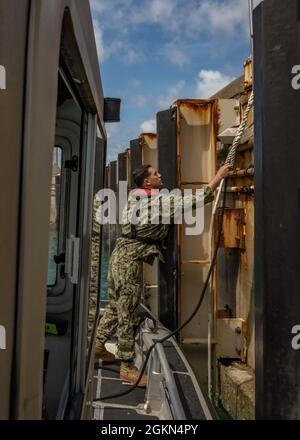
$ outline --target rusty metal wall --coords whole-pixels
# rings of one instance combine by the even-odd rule
[[[235,100],[224,100],[181,100],[174,102],[177,109],[177,146],[179,177],[178,186],[181,190],[201,188],[210,182],[215,175],[216,165],[217,135],[219,131],[236,124]],[[179,287],[180,323],[184,322],[192,313],[198,301],[210,266],[212,239],[212,204],[205,206],[204,215],[204,231],[199,235],[187,235],[185,223],[178,227]],[[191,323],[181,331],[180,337],[182,342],[206,342],[208,335],[208,322],[210,298],[212,291],[208,288],[201,308]]]
[[[253,181],[254,162],[253,147],[253,112],[251,111],[248,121],[248,130],[238,150],[236,157],[235,168],[232,172],[227,184],[228,190],[223,225],[223,232],[220,252],[218,258],[217,274],[215,277],[217,293],[215,300],[216,319],[229,318],[242,318],[246,323],[246,360],[248,365],[254,369],[255,365],[254,308],[253,283],[254,227],[254,204]],[[251,84],[239,99],[241,116],[245,109],[251,88]],[[226,156],[228,149],[225,145],[219,144],[218,157],[221,161]],[[215,334],[217,343],[223,344],[222,335]],[[240,357],[237,351],[236,356]]]
[[[140,140],[142,151],[142,164],[145,165],[150,165],[156,169],[157,169],[158,165],[157,148],[157,135],[153,133],[142,133],[140,136]]]

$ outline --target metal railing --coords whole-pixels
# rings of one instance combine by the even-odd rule
[[[159,359],[164,381],[164,386],[167,388],[169,396],[169,402],[171,405],[171,409],[174,416],[175,420],[186,420],[186,416],[184,411],[178,391],[173,374],[168,363],[164,349],[162,344],[157,343],[155,347]]]

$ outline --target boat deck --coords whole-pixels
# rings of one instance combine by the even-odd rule
[[[146,394],[146,388],[136,388],[133,391],[126,395],[118,398],[111,399],[102,403],[97,402],[94,406],[94,418],[98,420],[126,420],[130,419],[135,420],[152,420],[159,419],[159,417],[154,415],[148,415],[144,409],[144,405]],[[116,364],[102,366],[99,362],[99,368],[95,370],[95,378],[97,385],[94,399],[98,399],[105,396],[124,392],[130,385],[125,384],[119,379],[120,363]]]
[[[194,420],[211,420],[212,416],[194,373],[186,358],[175,340],[171,338],[161,344],[157,344],[150,357],[147,368],[148,379],[147,388],[136,388],[127,395],[101,401],[103,397],[124,392],[130,385],[124,383],[119,379],[120,362],[109,365],[95,364],[95,380],[94,411],[94,419],[101,420],[123,420],[128,419],[139,420],[175,420],[179,419]],[[142,327],[136,340],[136,350],[137,354],[136,363],[137,367],[141,366],[145,354],[154,341],[163,337],[167,334],[167,330],[162,326],[154,328],[146,324]],[[116,352],[116,343],[111,343],[106,346],[112,352]]]

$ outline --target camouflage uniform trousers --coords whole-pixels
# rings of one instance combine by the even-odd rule
[[[101,318],[97,333],[97,338],[101,343],[105,343],[111,335],[116,334],[118,338],[118,345],[117,358],[126,362],[134,359],[135,355],[135,329],[139,322],[139,306],[141,297],[142,277],[142,262],[129,257],[126,251],[126,247],[121,247],[117,244],[111,256],[109,265],[108,276],[108,293],[110,302],[106,308],[103,317]]]
[[[88,338],[92,337],[91,336],[97,313],[98,298],[99,292],[99,271],[100,237],[100,226],[96,219],[96,213],[99,206],[99,202],[96,197],[94,197],[93,206],[93,221],[92,225],[91,256],[90,284],[89,287],[89,301],[88,324]]]
[[[94,325],[95,319],[97,312],[97,302],[99,291],[98,284],[99,286],[99,240],[92,239],[91,265],[90,279],[89,294],[89,302],[88,325],[88,336],[90,336]]]

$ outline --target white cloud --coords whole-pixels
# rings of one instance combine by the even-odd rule
[[[156,133],[157,129],[156,128],[156,120],[154,119],[150,120],[147,120],[142,123],[140,127],[141,131],[145,133]]]
[[[153,21],[160,22],[165,22],[163,21],[169,18],[170,18],[174,10],[175,4],[176,3],[172,0],[153,0],[150,4],[150,17],[151,17]]]
[[[142,51],[136,47],[136,44],[131,42],[128,36],[130,25],[127,15],[130,14],[132,0],[115,0],[112,2],[108,0],[90,0],[95,34],[98,57],[101,62],[108,60],[111,57],[118,54],[125,64],[130,64],[139,63],[143,61],[145,57]],[[107,31],[113,31],[113,36],[107,34]]]
[[[101,29],[98,21],[93,19],[95,37],[97,50],[98,55],[98,59],[102,61],[104,58],[104,53],[103,34],[102,29]]]
[[[146,106],[147,104],[147,99],[146,97],[142,95],[139,95],[135,97],[134,96],[132,100],[138,108],[142,108]]]
[[[196,32],[199,36],[199,31],[208,31],[211,33],[222,33],[223,37],[239,35],[243,34],[243,37],[249,34],[249,24],[248,3],[244,0],[228,0],[221,2],[217,0],[204,0],[200,2],[199,6],[188,10],[186,15],[189,25],[187,29],[190,34],[194,34]]]
[[[201,70],[198,74],[197,84],[196,87],[196,91],[197,97],[205,99],[208,98],[221,89],[231,82],[234,78],[222,73],[223,72],[212,70]]]
[[[118,39],[112,41],[111,44],[104,44],[103,31],[100,26],[98,19],[93,18],[95,37],[97,50],[99,61],[103,62],[108,59],[112,56],[121,53],[121,58],[125,64],[130,64],[139,63],[143,61],[145,57],[143,53],[130,45],[129,41],[116,40]]]
[[[141,84],[141,80],[137,79],[134,79],[131,81],[133,86],[136,88],[138,88]]]
[[[107,155],[107,161],[109,162],[117,159],[117,154],[125,150],[129,145],[129,141],[136,138],[138,130],[136,124],[126,123],[121,121],[120,123],[110,124],[106,127],[109,134],[108,146]]]
[[[167,60],[176,65],[183,66],[193,54],[186,48],[190,47],[185,43],[192,41],[206,41],[210,39],[213,43],[213,48],[217,47],[219,39],[222,47],[226,46],[237,37],[244,39],[249,38],[249,27],[248,4],[247,0],[203,0],[199,1],[173,0],[141,0],[137,1],[131,0],[90,0],[93,16],[98,28],[97,45],[101,52],[100,56],[105,62],[110,56],[119,55],[124,63],[131,64],[143,61],[145,57],[140,46],[137,48],[137,40],[132,38],[132,33],[138,29],[144,31],[144,27],[155,26],[160,28],[169,40],[166,45],[163,54]],[[174,45],[174,40],[182,43]],[[150,30],[155,33],[155,28]]]
[[[93,20],[95,36],[97,51],[99,60],[102,62],[109,58],[111,56],[116,53],[122,49],[124,49],[124,45],[122,41],[116,41],[118,40],[113,41],[110,45],[104,45],[103,35],[103,31],[100,25],[98,20],[94,18]]]
[[[167,60],[176,65],[181,66],[185,65],[189,62],[189,58],[185,51],[182,49],[177,41],[173,41],[168,43],[166,43],[161,52]]]
[[[136,49],[129,46],[124,46],[125,51],[124,52],[123,57],[122,57],[125,64],[132,64],[142,62],[144,59],[144,55],[141,51],[137,50]]]
[[[165,96],[161,97],[158,101],[158,106],[161,108],[168,108],[173,102],[181,97],[180,95],[185,87],[187,83],[183,80],[181,80],[173,86],[169,88],[168,92]]]
[[[132,23],[137,25],[146,24],[151,24],[155,23],[160,25],[165,26],[166,22],[170,20],[174,16],[176,4],[176,0],[153,0],[145,2],[140,1],[138,6],[136,3],[131,12],[129,19]]]

